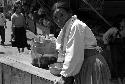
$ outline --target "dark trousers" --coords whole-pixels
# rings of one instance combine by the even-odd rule
[[[5,31],[4,26],[0,26],[0,31],[1,39],[1,43],[4,43],[5,41]]]
[[[72,76],[68,77],[62,77],[65,82],[63,83],[66,84],[74,84],[74,77]]]

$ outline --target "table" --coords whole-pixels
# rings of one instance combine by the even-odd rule
[[[47,70],[33,66],[27,61],[25,61],[29,58],[28,57],[26,58],[25,58],[26,56],[25,55],[23,56],[4,56],[0,58],[0,84],[54,84],[55,81],[60,79],[60,77],[55,76],[51,74],[49,70]],[[24,58],[26,59],[26,60],[23,60]]]

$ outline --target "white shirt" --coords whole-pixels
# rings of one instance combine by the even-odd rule
[[[69,20],[68,21],[64,27],[66,28],[66,31],[64,40],[64,44],[63,51],[67,52],[65,54],[65,59],[63,65],[62,72],[61,70],[61,75],[63,75],[65,77],[73,76],[79,73],[80,70],[83,62],[84,60],[84,49],[92,49],[93,47],[91,46],[96,45],[97,45],[97,42],[95,37],[91,30],[86,24],[79,20],[78,20],[76,16],[74,16]],[[63,34],[62,30],[57,38],[57,44],[58,46],[59,44],[58,49],[61,44],[61,39]],[[65,27],[68,23],[69,25],[66,27]]]
[[[0,13],[0,26],[5,26],[6,19],[3,13]]]

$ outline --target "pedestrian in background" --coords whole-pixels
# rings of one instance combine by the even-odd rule
[[[12,30],[14,38],[14,42],[12,44],[13,47],[17,47],[20,54],[21,50],[22,47],[22,52],[24,52],[24,48],[27,47],[27,42],[26,31],[25,27],[26,29],[26,24],[24,16],[21,12],[21,6],[17,5],[15,6],[14,7],[14,13],[11,17],[12,25]]]
[[[5,33],[6,23],[6,19],[4,14],[3,13],[3,7],[0,7],[0,29],[1,41],[1,45],[4,45],[5,39]]]
[[[118,16],[118,18],[115,18],[115,21],[117,22],[114,22],[113,27],[112,27],[103,35],[103,39],[104,43],[107,47],[107,49],[109,49],[111,53],[112,67],[111,74],[112,72],[112,80],[118,80],[119,82],[123,82],[123,84],[124,84],[125,80],[124,78],[125,76],[125,60],[124,62],[125,56],[125,43],[124,45],[125,41],[125,16]]]

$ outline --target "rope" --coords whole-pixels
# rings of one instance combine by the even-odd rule
[[[98,13],[100,12],[97,12],[95,8],[85,0],[82,1],[84,2],[97,14],[103,21],[104,19],[105,24],[106,22],[110,27],[111,25],[103,16]]]

